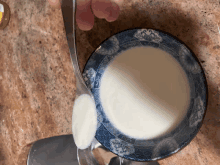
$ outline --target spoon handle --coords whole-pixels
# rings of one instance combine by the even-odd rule
[[[63,18],[64,22],[65,29],[66,33],[70,54],[76,78],[76,95],[78,96],[82,94],[90,94],[87,88],[80,72],[77,57],[76,49],[75,32],[75,18],[76,4],[76,0],[63,0],[61,5]]]

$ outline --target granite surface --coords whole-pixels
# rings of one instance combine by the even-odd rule
[[[9,24],[5,29],[0,31],[0,140],[0,165],[26,165],[28,152],[31,144],[40,139],[60,135],[71,134],[71,121],[72,109],[75,97],[75,79],[72,67],[63,24],[61,9],[55,9],[51,8],[46,0],[18,0],[14,1],[6,0],[2,0],[8,4],[11,10],[11,18]],[[116,33],[126,29],[138,27],[159,29],[169,33],[175,36],[184,42],[195,54],[198,58],[205,72],[208,84],[208,104],[206,116],[202,127],[198,134],[189,145],[176,154],[165,159],[159,161],[159,165],[216,165],[220,160],[220,45],[220,32],[217,30],[220,25],[220,1],[216,0],[125,0],[120,3],[121,12],[118,20],[110,24],[104,20],[96,19],[94,27],[91,31],[84,32],[77,28],[77,49],[81,71],[90,55],[98,46],[102,42],[107,38]]]

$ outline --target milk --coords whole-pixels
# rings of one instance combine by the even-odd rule
[[[146,139],[158,137],[173,130],[182,120],[186,112],[189,105],[190,91],[188,80],[184,71],[175,59],[169,54],[162,50],[151,47],[137,47],[128,50],[122,53],[115,58],[106,69],[101,79],[100,92],[100,97],[103,108],[104,111],[110,121],[115,127],[128,136],[139,139]]]

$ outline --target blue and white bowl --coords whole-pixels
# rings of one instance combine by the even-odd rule
[[[98,124],[95,138],[104,146],[111,151],[121,157],[135,161],[153,161],[167,157],[177,152],[188,144],[195,136],[201,127],[207,105],[207,82],[203,70],[194,54],[182,43],[170,35],[160,31],[149,29],[131,29],[119,33],[111,37],[102,43],[93,53],[88,61],[84,70],[83,75],[86,84],[91,90],[94,95],[98,117]],[[182,67],[188,78],[190,89],[190,103],[186,115],[179,125],[171,132],[156,138],[143,140],[135,139],[124,134],[114,127],[106,116],[101,103],[99,90],[100,86],[100,81],[104,72],[110,62],[121,52],[134,47],[138,47],[140,46],[152,47],[161,49],[173,56]]]

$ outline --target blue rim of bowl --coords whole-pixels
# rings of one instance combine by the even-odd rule
[[[118,33],[105,40],[101,44],[91,55],[83,71],[83,77],[87,86],[93,94],[95,100],[98,119],[98,124],[95,138],[105,147],[117,155],[124,158],[135,161],[154,161],[165,158],[172,155],[182,149],[188,144],[189,144],[196,135],[201,127],[206,111],[208,99],[208,94],[207,83],[205,75],[201,65],[196,57],[185,44],[175,37],[167,33],[160,30],[137,28],[135,29],[129,29]],[[169,133],[153,139],[143,140],[138,140],[125,135],[112,125],[106,116],[103,110],[99,96],[99,91],[100,81],[106,67],[114,58],[122,52],[134,47],[138,47],[141,46],[149,46],[162,49],[173,56],[182,67],[186,74],[187,75],[190,87],[190,104],[185,117],[175,129]]]

